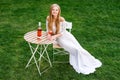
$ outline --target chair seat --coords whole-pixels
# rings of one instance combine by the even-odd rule
[[[53,44],[53,48],[63,48],[58,44]]]

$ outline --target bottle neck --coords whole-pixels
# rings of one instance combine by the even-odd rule
[[[41,26],[38,26],[38,29],[41,29]]]
[[[39,22],[38,25],[39,28],[41,28],[41,22]]]

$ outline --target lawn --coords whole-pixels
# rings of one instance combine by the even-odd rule
[[[119,80],[120,78],[120,24],[120,1],[118,0],[0,0],[0,80]],[[67,21],[71,21],[73,24],[72,34],[73,34],[81,45],[82,46],[103,63],[102,67],[97,69],[95,73],[89,75],[85,75],[76,73],[70,64],[53,64],[53,67],[48,70],[40,76],[39,75],[35,66],[35,65],[30,66],[29,68],[25,69],[25,67],[31,55],[29,47],[27,43],[23,38],[24,34],[30,31],[35,30],[38,28],[38,21],[42,22],[42,29],[45,30],[46,18],[48,14],[50,5],[54,3],[58,3],[61,7],[62,14],[61,14]],[[51,50],[51,46],[50,49],[48,50]],[[52,53],[51,51],[48,52]]]

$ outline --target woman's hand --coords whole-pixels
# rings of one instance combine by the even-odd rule
[[[47,35],[47,39],[50,40],[51,40],[52,36],[52,31],[48,31]]]
[[[48,41],[49,40],[51,40],[51,36],[52,37],[49,33],[47,36]]]
[[[49,40],[56,40],[57,36],[56,38],[56,35],[51,36],[49,33],[47,36],[48,41]]]
[[[51,36],[51,40],[56,40],[57,36],[56,38],[56,35],[52,35],[54,36]]]

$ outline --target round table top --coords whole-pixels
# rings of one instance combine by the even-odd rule
[[[28,32],[24,35],[24,39],[28,42],[36,44],[50,44],[54,42],[49,40],[47,38],[47,32],[43,31],[42,30],[42,35],[40,40],[37,36],[37,31],[35,30],[33,31]]]

